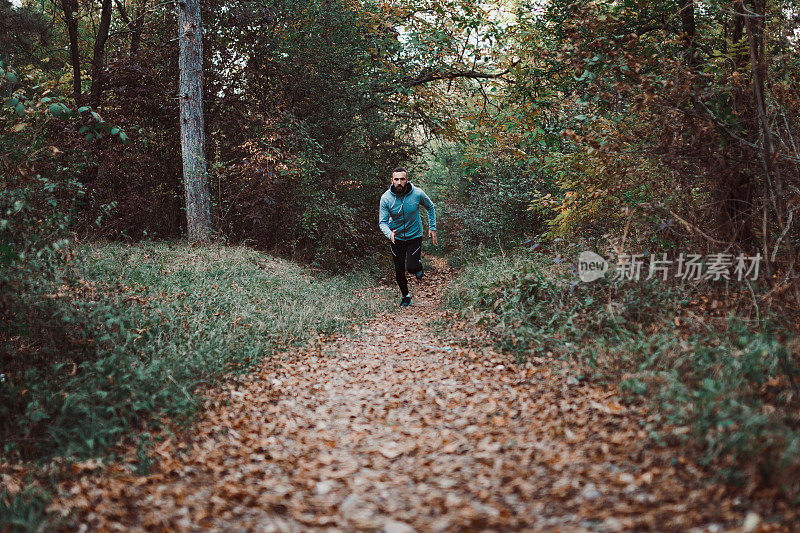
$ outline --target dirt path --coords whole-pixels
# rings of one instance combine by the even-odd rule
[[[150,476],[135,476],[122,463],[62,484],[64,494],[52,507],[77,513],[80,522],[92,529],[127,529],[301,531],[313,529],[406,531],[507,530],[613,531],[634,529],[718,531],[743,522],[745,513],[718,483],[705,483],[706,475],[672,450],[655,449],[640,426],[641,416],[616,402],[613,392],[554,375],[547,365],[524,368],[509,363],[502,354],[446,346],[426,327],[431,319],[444,317],[437,300],[450,274],[443,263],[421,283],[413,283],[414,306],[378,317],[351,339],[336,337],[310,351],[289,354],[282,360],[271,361],[237,385],[218,391],[187,442],[166,441],[155,448],[157,461]]]

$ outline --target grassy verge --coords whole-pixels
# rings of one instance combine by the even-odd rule
[[[81,248],[56,284],[26,296],[30,309],[38,310],[29,327],[5,339],[16,351],[4,359],[0,382],[0,430],[5,458],[12,461],[41,461],[54,457],[82,458],[101,454],[133,429],[143,431],[160,419],[189,420],[201,404],[201,390],[232,373],[240,372],[286,346],[307,341],[319,334],[340,331],[388,306],[388,296],[370,289],[373,281],[365,274],[327,275],[242,247],[213,246],[194,248],[183,244],[160,244],[127,245],[107,244]],[[44,510],[42,493],[6,492],[0,495],[1,524],[29,524]]]
[[[485,326],[494,341],[523,360],[533,357],[567,364],[578,378],[607,380],[618,385],[629,401],[650,403],[655,414],[675,430],[669,438],[679,438],[702,448],[701,460],[721,465],[729,480],[780,488],[792,498],[800,494],[800,356],[797,341],[788,327],[773,316],[750,317],[730,311],[734,308],[714,301],[713,287],[669,286],[656,282],[614,282],[606,280],[577,284],[577,278],[569,269],[543,265],[540,259],[516,257],[492,259],[463,271],[445,301],[464,315]]]

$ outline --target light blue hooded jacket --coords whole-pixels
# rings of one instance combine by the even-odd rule
[[[424,191],[412,185],[410,191],[402,195],[397,195],[389,188],[381,197],[379,211],[379,227],[386,237],[390,238],[392,231],[396,231],[395,238],[402,240],[410,240],[422,236],[423,230],[419,210],[420,205],[426,208],[428,215],[429,230],[436,231],[436,222],[434,205]]]

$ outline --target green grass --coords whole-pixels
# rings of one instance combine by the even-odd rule
[[[20,354],[5,371],[0,387],[0,424],[6,457],[28,460],[54,456],[83,457],[99,454],[134,427],[163,416],[179,421],[193,416],[200,404],[199,391],[231,373],[240,372],[288,346],[308,341],[318,334],[340,331],[388,306],[388,297],[369,288],[373,282],[364,274],[329,275],[312,271],[244,247],[211,246],[195,248],[182,244],[105,244],[82,248],[61,283],[45,295],[28,295],[46,302],[48,314],[39,318],[46,329],[60,332],[38,351],[35,326],[19,343]]]
[[[0,433],[4,460],[27,462],[26,471],[33,477],[27,488],[0,490],[0,530],[36,530],[48,521],[46,508],[54,482],[47,474],[46,460],[55,456],[73,459],[102,455],[123,438],[138,444],[138,474],[146,474],[151,462],[146,451],[152,442],[149,430],[168,420],[179,423],[191,421],[201,405],[203,391],[233,374],[241,373],[287,347],[309,341],[320,334],[349,331],[355,324],[389,307],[389,291],[374,289],[374,280],[363,271],[336,275],[308,269],[244,247],[209,246],[197,247],[174,243],[144,243],[135,245],[109,244],[83,246],[67,264],[53,263],[61,273],[18,295],[18,300],[29,312],[28,324],[3,340],[17,350],[0,369]]]
[[[29,486],[13,492],[0,488],[0,528],[4,531],[38,531],[46,516],[46,508],[50,500],[50,494],[35,486]]]
[[[652,406],[656,418],[678,429],[674,435],[702,450],[697,459],[722,465],[728,480],[775,486],[794,498],[800,495],[800,366],[795,336],[774,316],[764,315],[758,320],[731,315],[726,318],[699,316],[685,306],[702,288],[641,281],[624,283],[601,280],[591,283],[577,283],[577,276],[563,267],[548,266],[535,257],[496,257],[463,270],[444,300],[465,317],[485,326],[494,342],[523,361],[534,356],[545,358],[580,375],[617,384],[630,402],[644,402]]]

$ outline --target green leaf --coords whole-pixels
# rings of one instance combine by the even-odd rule
[[[120,140],[124,143],[126,144],[131,141],[130,140],[128,136],[126,135],[124,131],[120,131],[119,136]]]
[[[41,99],[41,103],[47,103],[49,102],[54,98],[50,97],[44,97],[42,98]]]
[[[44,410],[40,409],[35,409],[29,416],[29,418],[32,423],[36,423],[42,420],[49,418],[49,416]]]
[[[121,130],[117,127],[115,127],[111,129],[110,132],[112,135],[117,135],[120,131]]]
[[[0,243],[0,264],[9,265],[13,260],[15,254],[9,245],[4,243]],[[7,222],[4,219],[3,222]]]
[[[57,117],[60,117],[62,113],[62,108],[61,104],[56,103],[49,105],[49,110],[51,114]]]
[[[23,103],[22,102],[18,102],[15,107],[15,111],[18,116],[23,117],[25,114],[25,107]]]
[[[83,106],[79,108],[78,108],[77,112],[80,113],[82,113],[88,111],[90,108],[87,106]]]
[[[18,83],[18,80],[14,73],[10,71],[7,71],[5,75],[6,78],[12,86]]]
[[[94,119],[98,122],[103,122],[103,120],[100,115],[96,112],[92,111],[91,114]]]
[[[85,125],[81,127],[80,127],[78,131],[79,135],[80,134],[86,133],[89,129],[89,127]]]
[[[6,105],[8,105],[10,107],[14,107],[19,103],[19,99],[15,97],[11,97],[6,100]]]

